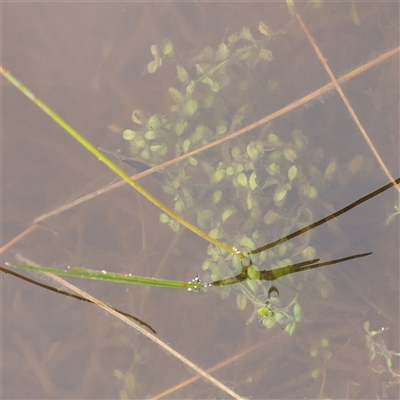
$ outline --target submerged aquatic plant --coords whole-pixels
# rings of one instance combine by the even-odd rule
[[[167,89],[173,103],[167,115],[149,113],[137,109],[131,114],[136,129],[126,129],[122,136],[129,142],[132,159],[153,165],[159,165],[170,159],[190,153],[194,154],[161,172],[165,176],[164,192],[173,198],[175,212],[198,226],[214,238],[238,247],[238,253],[251,254],[251,265],[247,265],[247,281],[234,286],[224,286],[220,293],[223,298],[235,292],[239,309],[244,309],[248,303],[252,303],[263,324],[269,328],[276,322],[286,325],[288,333],[294,332],[296,322],[301,319],[301,307],[296,297],[286,306],[278,306],[278,299],[271,301],[269,288],[259,282],[260,271],[281,268],[315,258],[316,250],[311,244],[309,233],[297,240],[262,252],[251,252],[277,237],[281,237],[315,220],[314,212],[321,204],[320,196],[325,192],[327,186],[342,185],[352,176],[369,165],[360,154],[347,164],[340,165],[337,160],[326,161],[323,149],[313,147],[304,131],[295,128],[291,133],[278,131],[274,126],[268,125],[214,147],[215,142],[239,129],[242,125],[262,116],[258,96],[261,79],[260,72],[264,74],[273,58],[269,43],[286,32],[287,27],[274,33],[261,21],[258,32],[252,33],[248,26],[230,35],[215,50],[208,46],[191,59],[176,56],[173,44],[167,39],[161,46],[151,45],[152,60],[148,65],[148,72],[153,73],[169,65],[176,69],[176,83]],[[207,251],[208,255],[202,266],[214,282],[241,273],[243,266],[243,260],[217,246],[210,244]],[[179,228],[179,222],[162,212],[159,220],[176,232]],[[264,87],[270,97],[280,83],[271,78]],[[197,154],[196,150],[205,146],[208,150]]]

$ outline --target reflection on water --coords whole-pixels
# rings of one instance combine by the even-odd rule
[[[266,398],[330,397],[345,398],[399,397],[398,378],[388,369],[386,355],[391,354],[391,371],[398,372],[398,358],[391,353],[399,350],[398,263],[398,230],[396,224],[384,225],[398,199],[393,189],[311,235],[299,239],[276,254],[266,253],[257,263],[270,265],[313,248],[319,258],[327,260],[349,254],[373,251],[369,258],[278,280],[279,300],[286,305],[297,297],[304,315],[292,337],[277,326],[269,330],[246,324],[254,310],[230,296],[223,300],[220,291],[211,291],[203,296],[164,289],[133,288],[97,283],[75,282],[104,301],[148,321],[165,341],[205,369],[256,345],[261,346],[213,374],[245,397]],[[224,38],[248,25],[255,37],[260,19],[274,32],[285,26],[290,18],[285,3],[210,3],[140,3],[81,4],[59,3],[27,4],[7,3],[2,10],[19,22],[5,25],[3,64],[93,143],[111,149],[127,147],[121,135],[106,131],[108,126],[132,127],[131,114],[135,108],[167,116],[172,103],[167,88],[179,86],[174,68],[162,69],[152,76],[145,72],[151,59],[150,46],[169,37],[182,60],[190,60],[207,45],[216,48]],[[3,396],[26,398],[115,398],[126,393],[132,398],[152,397],[191,376],[183,365],[91,306],[48,294],[4,276],[3,281],[3,383]],[[250,211],[241,186],[233,190],[222,178],[211,191],[207,173],[193,175],[190,183],[208,184],[196,187],[194,203],[208,209],[221,190],[224,208],[237,207],[223,225],[233,246],[243,232],[260,233],[245,237],[262,245],[340,208],[387,182],[354,126],[339,98],[332,92],[318,101],[274,121],[269,125],[198,157],[213,168],[237,146],[244,157],[249,143],[265,140],[261,162],[255,170],[266,199],[254,225],[245,224]],[[232,274],[232,266],[225,254],[214,254],[202,240],[182,230],[176,234],[160,223],[158,211],[127,189],[117,190],[46,221],[59,231],[37,230],[13,248],[45,266],[76,265],[174,279],[192,279],[209,257],[211,274]],[[66,197],[78,198],[83,187],[98,179],[97,187],[111,181],[113,176],[5,84],[3,151],[4,178],[3,231],[6,241],[24,229],[35,217],[65,202]],[[299,5],[303,18],[337,77],[398,45],[397,3],[355,3],[360,25],[355,24],[349,4],[324,3],[319,11]],[[259,67],[256,83],[247,100],[252,113],[243,124],[262,118],[327,83],[328,79],[298,25],[294,24],[285,35],[276,38],[269,46],[274,58],[265,69]],[[393,176],[398,174],[398,66],[396,57],[347,82],[343,88]],[[265,183],[274,172],[274,162],[280,169],[276,176],[287,176],[294,163],[306,180],[289,194],[285,205],[278,207],[283,191]],[[171,398],[226,398],[211,385],[199,381],[167,396]],[[233,115],[245,100],[240,92],[227,96],[229,106],[221,120]],[[364,322],[382,338],[372,361]],[[159,183],[147,179],[142,183],[173,208],[175,201],[163,192]],[[336,164],[335,179],[326,179],[328,166]],[[274,134],[280,139],[270,148],[265,136]],[[313,186],[318,189],[318,202],[313,202]],[[282,164],[269,158],[283,154]],[[304,151],[293,147],[303,139]],[[249,183],[252,171],[243,172]],[[297,162],[288,150],[296,150]],[[267,86],[276,88],[265,96]],[[214,206],[213,221],[220,206]],[[282,218],[276,224],[273,212]],[[4,261],[14,261],[10,252]],[[173,181],[173,168],[169,170],[169,179]],[[248,286],[246,290],[265,290]]]

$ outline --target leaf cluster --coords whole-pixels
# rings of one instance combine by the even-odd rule
[[[164,191],[172,197],[175,211],[186,219],[195,221],[200,228],[214,238],[237,247],[243,254],[314,221],[313,211],[321,203],[320,196],[331,184],[343,184],[357,172],[368,165],[360,155],[348,163],[339,165],[336,159],[325,160],[323,148],[313,148],[304,132],[295,128],[290,134],[276,131],[271,124],[244,137],[238,137],[181,162],[165,171]],[[154,58],[148,65],[148,73],[153,73],[168,63],[176,66],[176,83],[167,89],[172,103],[169,115],[147,115],[143,110],[134,110],[132,120],[141,130],[126,129],[122,136],[131,143],[131,156],[145,162],[158,164],[206,145],[236,130],[253,117],[251,104],[257,102],[252,96],[252,89],[258,85],[258,68],[265,70],[273,59],[271,51],[266,47],[274,36],[264,24],[260,23],[259,32],[253,35],[247,26],[231,35],[215,49],[207,46],[196,56],[185,61],[176,58],[172,43],[166,40],[161,48],[155,45],[150,48]],[[315,258],[315,250],[310,244],[310,233],[301,238],[252,256],[251,265],[247,271],[249,280],[234,287],[222,287],[220,296],[225,297],[232,291],[236,293],[239,308],[244,309],[249,301],[256,307],[265,326],[272,327],[273,321],[281,323],[280,315],[284,315],[288,332],[293,333],[301,314],[297,300],[282,309],[266,307],[268,290],[257,281],[257,275],[261,269],[272,269]],[[213,281],[240,273],[242,266],[239,258],[213,245],[208,245],[208,255],[201,268],[210,272]],[[162,213],[159,220],[168,225],[175,231],[179,230],[179,223]]]

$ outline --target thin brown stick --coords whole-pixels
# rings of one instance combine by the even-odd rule
[[[121,314],[111,307],[65,280],[58,276],[51,273],[43,272],[40,273],[53,280],[63,287],[84,298],[111,314],[136,330],[161,347],[186,365],[207,380],[236,399],[241,400],[243,398],[205,371],[179,353],[156,336],[142,327],[142,326]],[[37,265],[32,261],[18,254],[18,259],[30,265]]]
[[[0,254],[7,250],[9,248],[25,236],[31,232],[35,229],[36,229],[38,225],[34,224],[33,224],[30,226],[18,235],[15,237],[2,247],[0,249]]]
[[[230,364],[262,346],[266,342],[261,342],[245,350],[238,354],[237,354],[206,370],[206,372],[210,373],[220,369],[225,366]],[[158,400],[194,382],[201,378],[201,375],[197,375],[189,379],[151,398],[151,400]]]
[[[353,109],[350,103],[345,95],[333,73],[330,68],[326,60],[323,56],[321,52],[314,39],[303,22],[299,14],[296,13],[296,16],[299,23],[318,56],[326,71],[347,108],[350,114],[360,131],[367,143],[378,162],[381,167],[392,183],[394,179],[390,173],[375,147],[371,141],[360,121]],[[400,187],[395,186],[399,193],[400,193]]]

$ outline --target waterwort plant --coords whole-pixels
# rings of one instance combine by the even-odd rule
[[[345,184],[356,172],[369,165],[360,154],[351,161],[341,165],[334,159],[326,160],[324,150],[313,146],[306,133],[299,129],[288,132],[280,132],[270,124],[246,134],[222,143],[181,161],[162,172],[165,178],[164,191],[173,198],[175,212],[195,224],[214,238],[238,247],[239,251],[245,254],[273,240],[314,221],[314,211],[321,206],[320,194],[325,192],[328,186]],[[210,144],[263,116],[256,97],[262,87],[269,96],[279,87],[279,80],[272,78],[263,86],[263,77],[273,59],[269,44],[287,32],[288,27],[273,33],[262,21],[254,34],[247,26],[230,35],[214,49],[208,46],[191,59],[176,56],[173,44],[167,39],[161,46],[151,45],[152,60],[148,65],[148,73],[155,73],[161,68],[176,68],[176,82],[167,89],[171,100],[170,112],[165,115],[148,113],[137,109],[132,112],[133,129],[126,129],[122,135],[130,143],[130,153],[133,159],[154,165],[160,164]],[[286,307],[270,299],[270,289],[258,281],[260,271],[279,268],[315,258],[316,250],[310,243],[310,231],[295,241],[284,243],[273,249],[251,255],[251,265],[247,267],[248,280],[237,285],[225,286],[221,289],[221,296],[226,297],[232,292],[236,294],[239,309],[244,309],[250,301],[264,326],[271,327],[276,323],[286,324],[286,332],[293,333],[297,322],[301,319],[301,308],[296,296]],[[210,273],[213,282],[241,273],[244,260],[210,243],[201,269]],[[178,222],[162,212],[159,220],[176,232],[180,227]],[[319,272],[318,285],[324,279]],[[302,289],[299,281],[296,288]]]

